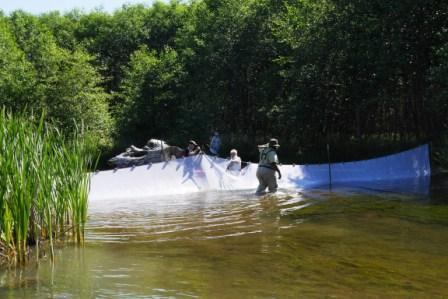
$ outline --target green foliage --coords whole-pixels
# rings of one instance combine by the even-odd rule
[[[116,146],[122,147],[127,143],[141,143],[151,137],[159,137],[180,144],[191,138],[206,144],[212,130],[219,129],[224,139],[224,147],[237,147],[253,159],[257,154],[254,145],[274,136],[282,140],[284,156],[296,161],[326,160],[325,143],[331,143],[335,159],[361,158],[390,149],[398,149],[417,143],[440,140],[447,126],[448,109],[446,76],[448,72],[448,3],[444,1],[366,1],[328,0],[320,1],[298,0],[201,0],[186,2],[172,0],[168,3],[159,1],[150,6],[127,5],[111,14],[99,10],[86,14],[75,10],[64,15],[55,12],[33,17],[20,11],[0,18],[0,55],[0,79],[1,103],[16,111],[26,107],[31,110],[45,109],[63,131],[70,134],[81,121],[105,146],[111,144],[111,131]]]
[[[99,67],[106,80],[106,89],[109,91],[117,91],[123,76],[123,67],[128,64],[132,53],[144,45],[161,52],[165,47],[173,45],[175,35],[177,30],[181,25],[184,14],[184,6],[174,1],[168,4],[161,2],[155,2],[152,7],[147,8],[142,5],[129,6],[127,5],[118,10],[112,15],[97,11],[80,17],[74,33],[77,38],[88,50],[88,51],[96,56],[95,65]]]
[[[183,76],[183,66],[180,62],[177,54],[174,50],[167,48],[159,54],[154,51],[148,51],[147,47],[142,47],[132,55],[129,68],[126,69],[124,78],[121,89],[122,104],[118,106],[117,113],[118,122],[120,126],[121,133],[129,138],[143,142],[150,136],[162,136],[165,134],[174,134],[175,130],[169,130],[175,125],[175,118],[180,117],[179,112],[179,108],[180,104],[176,95],[180,90],[180,86]]]
[[[79,43],[75,34],[79,29],[79,19],[81,18],[81,14],[78,10],[74,10],[65,15],[61,15],[58,11],[45,14],[41,15],[39,19],[42,24],[50,30],[58,46],[70,50],[75,50]]]
[[[438,138],[434,134],[446,120],[441,121],[436,124],[430,120],[436,115],[446,115],[446,112],[432,108],[443,106],[440,102],[434,105],[434,95],[424,94],[431,89],[431,83],[426,74],[432,62],[431,58],[443,43],[441,38],[447,27],[446,18],[441,20],[447,13],[447,4],[440,2],[411,2],[325,1],[321,2],[299,1],[285,1],[285,10],[274,19],[274,33],[278,40],[287,47],[277,61],[282,68],[281,75],[292,84],[288,88],[286,96],[293,99],[290,106],[292,114],[290,126],[296,128],[304,128],[306,135],[302,142],[312,145],[317,144],[319,139],[334,140],[336,146],[349,142],[354,139],[359,143],[368,143],[379,136],[397,143],[422,142],[431,138]]]
[[[5,63],[0,64],[0,71],[6,75],[2,77],[4,83],[0,85],[4,92],[0,103],[9,109],[20,111],[26,108],[31,111],[46,110],[49,118],[67,135],[74,134],[76,126],[83,124],[86,130],[97,137],[99,144],[104,146],[110,144],[110,134],[112,123],[108,109],[109,96],[100,86],[102,80],[97,71],[91,64],[92,57],[80,47],[76,46],[70,50],[59,47],[49,29],[35,17],[21,12],[12,13],[9,26],[1,26],[5,43]]]
[[[191,8],[191,17],[178,38],[178,43],[182,49],[188,74],[186,101],[191,103],[196,113],[200,115],[200,119],[189,121],[194,123],[203,122],[202,133],[197,133],[203,140],[214,127],[229,134],[229,141],[242,143],[247,142],[254,144],[256,136],[263,137],[275,132],[276,124],[280,122],[277,112],[284,110],[281,84],[277,75],[277,67],[274,63],[275,51],[270,30],[270,19],[273,12],[266,1],[206,1],[195,3]]]
[[[0,19],[0,92],[1,96],[0,101],[0,106],[5,105],[16,111],[28,104],[31,100],[32,89],[35,83],[35,73],[30,62],[26,58],[25,53],[19,49],[11,33],[10,28],[5,19]]]

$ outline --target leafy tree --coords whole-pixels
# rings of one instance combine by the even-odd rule
[[[424,140],[429,135],[428,120],[439,111],[428,109],[431,98],[426,98],[422,91],[429,88],[426,74],[431,65],[435,51],[440,45],[445,35],[447,5],[441,1],[398,2],[388,1],[337,1],[316,2],[306,1],[285,1],[286,11],[277,18],[275,32],[278,39],[288,47],[278,61],[284,68],[282,75],[295,84],[289,94],[296,99],[297,106],[307,118],[303,119],[303,125],[317,136],[331,135],[339,145],[354,138],[360,142],[368,138],[399,138],[404,144],[409,140]],[[319,112],[323,121],[319,122]]]
[[[19,111],[24,107],[31,104],[32,100],[32,90],[35,83],[35,74],[32,65],[27,60],[23,51],[20,50],[15,41],[5,18],[0,18],[0,95],[0,106],[4,106],[13,111]]]
[[[272,136],[289,141],[282,145],[282,156],[300,162],[321,161],[326,158],[325,143],[331,143],[334,160],[345,160],[381,154],[382,149],[396,149],[429,140],[442,140],[448,119],[446,76],[447,72],[448,2],[440,0],[405,1],[325,0],[196,0],[186,3],[174,0],[168,3],[157,1],[150,6],[138,5],[125,6],[111,14],[99,11],[84,14],[76,10],[62,16],[56,12],[35,16],[18,11],[7,17],[1,15],[0,88],[4,97],[0,100],[14,109],[25,107],[36,109],[45,108],[64,131],[71,132],[75,123],[83,122],[98,136],[107,140],[111,125],[115,124],[115,142],[120,148],[126,143],[144,142],[148,137],[159,137],[178,143],[193,138],[202,143],[206,142],[212,130],[218,129],[224,137],[224,146],[235,146],[254,160],[257,154],[253,146]]]
[[[108,96],[99,86],[101,79],[91,63],[91,57],[82,50],[77,48],[72,51],[58,47],[51,32],[35,17],[17,11],[11,18],[11,24],[18,43],[33,71],[34,76],[33,80],[34,84],[29,103],[24,103],[24,107],[40,110],[44,108],[49,116],[67,136],[75,131],[75,127],[82,125],[98,139],[104,145],[110,142],[109,137],[111,126],[111,121],[108,109]]]
[[[189,74],[188,102],[194,102],[196,109],[202,117],[203,122],[207,124],[203,131],[207,135],[214,127],[230,133],[228,138],[235,141],[253,144],[257,136],[265,136],[277,131],[277,120],[274,114],[283,108],[273,102],[279,100],[281,85],[276,74],[277,70],[273,61],[276,56],[270,28],[270,20],[276,9],[266,1],[206,1],[194,3],[191,9],[191,16],[178,39],[178,44],[185,60]]]
[[[122,99],[122,104],[118,107],[117,112],[121,135],[127,139],[125,142],[135,142],[142,143],[151,137],[159,137],[174,136],[179,128],[178,118],[183,116],[178,114],[180,105],[179,98],[184,74],[183,67],[178,58],[178,54],[173,49],[167,48],[158,55],[154,50],[150,51],[144,46],[132,54],[130,65],[125,71],[125,78],[122,83],[120,95]]]
[[[82,17],[82,13],[78,10],[74,10],[64,15],[62,15],[57,11],[44,14],[39,17],[39,21],[48,28],[51,32],[58,46],[70,50],[74,50],[82,43],[77,39],[76,34],[78,32],[80,24],[80,18]]]

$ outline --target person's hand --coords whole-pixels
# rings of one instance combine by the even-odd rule
[[[282,177],[281,173],[279,171],[278,173],[278,179],[280,180]]]

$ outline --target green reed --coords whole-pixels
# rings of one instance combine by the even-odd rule
[[[51,256],[53,256],[53,241],[70,234],[79,243],[83,243],[83,233],[86,220],[89,183],[88,167],[93,164],[92,145],[88,138],[84,138],[81,130],[69,139],[65,138],[59,131],[44,122],[44,118],[27,120],[23,117],[14,117],[3,110],[0,114],[0,255],[13,257],[15,261],[22,262],[26,260],[29,244],[35,243],[38,251],[40,240],[49,240]]]

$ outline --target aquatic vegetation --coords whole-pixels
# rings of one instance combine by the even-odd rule
[[[36,244],[38,252],[40,240],[49,240],[50,252],[53,257],[53,240],[70,234],[77,242],[82,243],[87,210],[87,201],[89,184],[88,167],[94,162],[89,139],[84,137],[81,130],[70,138],[66,138],[55,128],[44,122],[43,114],[39,119],[26,119],[22,116],[15,117],[2,110],[0,114],[0,250],[1,255],[17,262],[25,262],[30,244]]]

